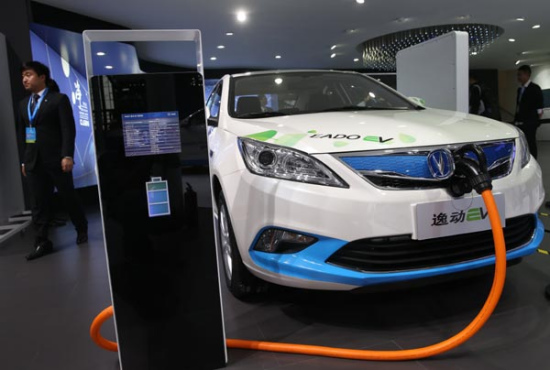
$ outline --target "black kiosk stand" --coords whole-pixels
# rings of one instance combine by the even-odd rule
[[[120,361],[122,370],[215,369],[226,366],[226,352],[212,211],[208,203],[211,197],[205,127],[189,131],[185,118],[204,107],[203,75],[199,72],[110,75],[93,75],[93,69],[89,68],[88,78],[90,83],[101,207]],[[156,31],[85,31],[86,63],[96,41],[141,41],[144,34],[146,41],[174,32],[178,36],[186,32],[200,41],[199,31]],[[197,159],[197,146],[192,148],[186,137],[192,132],[204,143]],[[188,162],[192,150],[195,158]]]

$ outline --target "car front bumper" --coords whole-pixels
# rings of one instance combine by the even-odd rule
[[[410,234],[416,240],[414,204],[440,201],[452,199],[445,189],[417,190],[385,190],[376,188],[330,155],[318,155],[319,159],[333,169],[350,185],[349,189],[328,187],[274,179],[254,175],[245,170],[237,171],[227,176],[223,186],[231,217],[236,240],[244,263],[255,275],[267,281],[288,286],[312,289],[348,290],[363,286],[439,275],[468,270],[494,264],[494,257],[488,257],[466,262],[423,269],[393,272],[375,273],[356,271],[326,263],[326,259],[349,242],[362,239]],[[505,209],[503,213],[506,219],[536,213],[544,200],[541,170],[533,159],[525,168],[519,170],[517,160],[511,175],[493,182],[493,192],[503,193],[505,199]],[[269,227],[281,228],[315,236],[320,240],[301,252],[289,255],[258,252],[252,249],[259,233]],[[514,259],[533,253],[542,240],[544,231],[539,219],[532,240],[527,244],[508,253],[508,259]]]

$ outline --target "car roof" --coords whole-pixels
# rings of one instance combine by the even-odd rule
[[[355,74],[359,74],[358,72],[352,71],[337,70],[327,69],[287,69],[285,70],[268,70],[249,72],[244,73],[232,74],[231,77],[237,77],[250,76],[270,74],[277,74],[298,73],[305,73],[303,72],[312,73],[340,73]]]

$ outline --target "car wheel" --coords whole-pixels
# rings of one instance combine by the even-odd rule
[[[264,282],[252,275],[243,263],[235,239],[227,207],[223,193],[220,193],[218,207],[218,226],[219,244],[221,251],[221,256],[223,264],[227,286],[230,291],[236,298],[241,299],[250,298],[265,290],[266,286]]]

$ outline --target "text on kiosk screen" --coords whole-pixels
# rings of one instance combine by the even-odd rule
[[[181,153],[180,129],[179,124],[179,114],[176,110],[171,112],[159,112],[139,113],[123,114],[122,119],[124,146],[126,157]]]

